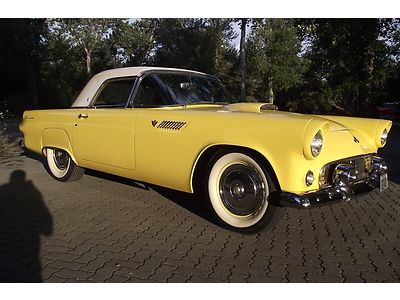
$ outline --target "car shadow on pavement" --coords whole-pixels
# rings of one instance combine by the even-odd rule
[[[16,170],[11,173],[9,182],[0,186],[0,282],[42,282],[41,269],[41,264],[39,255],[40,247],[40,235],[52,235],[53,225],[52,217],[44,202],[40,192],[31,181],[26,180],[26,173],[21,170]]]
[[[92,176],[126,185],[145,190],[152,190],[159,194],[165,198],[173,202],[187,210],[212,223],[215,224],[215,221],[211,215],[203,198],[199,200],[200,196],[192,194],[181,192],[174,190],[166,188],[137,181],[132,179],[126,178],[111,174],[89,169],[85,169],[85,175]],[[30,151],[25,151],[22,155],[27,157],[41,162],[46,170],[49,172],[45,157]]]
[[[165,198],[187,210],[212,223],[217,225],[213,217],[210,212],[205,199],[201,199],[201,195],[187,193],[174,190],[158,186],[151,185],[151,189],[153,190]]]
[[[88,169],[85,171],[85,175],[93,176],[107,180],[116,182],[137,188],[145,190],[152,190],[172,202],[210,222],[215,223],[203,199],[199,199],[200,196],[170,189],[155,185],[137,181],[132,179],[122,177],[110,174]]]
[[[85,175],[92,176],[103,179],[120,183],[126,185],[145,190],[150,190],[148,184],[139,182],[129,178],[122,177],[115,175],[94,170],[89,169],[85,169]]]
[[[20,155],[31,159],[36,160],[42,163],[44,166],[47,165],[46,160],[47,159],[43,156],[34,152],[30,151],[23,150],[23,151]]]

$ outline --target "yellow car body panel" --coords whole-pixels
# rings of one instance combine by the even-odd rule
[[[277,177],[281,191],[300,194],[319,189],[318,174],[325,164],[345,158],[377,152],[381,134],[384,129],[390,131],[391,121],[342,117],[306,115],[276,111],[262,111],[260,103],[241,103],[229,105],[194,105],[154,108],[109,108],[105,109],[77,108],[58,110],[26,111],[20,128],[24,135],[25,146],[29,149],[42,154],[45,147],[58,147],[69,152],[75,162],[80,166],[118,175],[187,192],[193,192],[193,176],[196,163],[203,152],[210,147],[221,146],[243,147],[256,151],[267,159]],[[318,130],[322,131],[324,142],[320,155],[315,158],[310,154],[310,142]],[[306,186],[305,177],[308,171],[312,171],[318,177],[310,186]]]
[[[135,166],[134,159],[134,133],[135,111],[124,109],[115,108],[113,109],[78,109],[74,110],[75,118],[72,136],[73,148],[79,165],[83,165],[87,162],[101,164],[123,169],[133,170]]]
[[[59,148],[64,150],[68,152],[70,156],[74,158],[73,152],[69,135],[68,134],[64,129],[56,128],[45,128],[42,132],[41,149],[50,148]]]

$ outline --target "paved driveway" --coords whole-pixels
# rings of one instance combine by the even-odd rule
[[[0,164],[0,281],[91,282],[400,282],[400,178],[399,174],[400,130],[398,125],[393,131],[386,149],[382,154],[388,161],[392,170],[389,189],[382,193],[375,192],[350,202],[308,210],[286,210],[281,222],[271,229],[254,235],[243,235],[227,231],[213,224],[198,200],[191,195],[154,187],[149,188],[133,181],[89,171],[79,182],[60,183],[50,177],[37,157],[20,155],[16,149]],[[11,140],[18,140],[18,135],[12,127],[8,132]]]

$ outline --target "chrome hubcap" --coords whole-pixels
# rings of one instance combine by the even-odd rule
[[[69,161],[69,157],[67,153],[65,151],[59,150],[54,150],[53,158],[56,165],[58,169],[63,170],[65,170],[68,166]]]
[[[250,165],[244,164],[234,164],[224,170],[221,176],[219,184],[219,193],[223,204],[228,211],[235,215],[242,216],[248,216],[257,213],[262,206],[265,200],[265,186],[262,177],[256,169]]]
[[[241,183],[236,183],[231,189],[231,195],[236,198],[240,198],[244,196],[245,192],[245,188],[244,187]]]

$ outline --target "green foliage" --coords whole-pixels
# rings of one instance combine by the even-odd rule
[[[87,78],[85,65],[83,62],[83,56],[80,48],[71,46],[60,31],[56,30],[48,31],[46,38],[47,42],[47,46],[45,50],[46,58],[43,62],[41,68],[41,72],[42,76],[41,81],[44,94],[51,95],[51,98],[43,97],[46,102],[46,106],[51,107],[58,106],[65,107],[70,106],[79,89],[83,87]]]
[[[307,66],[307,62],[299,56],[300,48],[300,41],[297,35],[297,30],[291,19],[264,19],[257,22],[253,29],[252,35],[248,43],[248,63],[249,75],[252,77],[249,86],[249,91],[257,96],[261,99],[273,102],[275,93],[279,91],[286,91],[302,83],[303,79],[303,74]]]
[[[378,38],[381,32],[381,24],[378,19],[350,19],[346,20],[336,19],[317,19],[309,21],[315,31],[312,34],[313,43],[309,55],[312,65],[310,71],[315,74],[314,79],[322,80],[326,80],[330,89],[330,100],[336,107],[340,107],[346,112],[351,114],[362,113],[360,114],[371,113],[373,107],[376,103],[375,91],[382,91],[385,69],[387,62],[387,49],[383,40]]]
[[[8,109],[19,114],[25,109],[40,107],[69,107],[91,75],[110,68],[129,66],[148,65],[188,68],[216,75],[238,99],[241,95],[241,71],[244,66],[241,62],[239,51],[232,42],[237,36],[234,24],[242,19],[215,19],[198,18],[192,19],[0,19],[0,60],[2,88],[0,95],[0,107],[6,105]],[[400,19],[248,19],[248,36],[245,47],[247,101],[273,101],[282,109],[303,112],[372,115],[374,106],[386,101],[400,101]]]
[[[96,50],[101,49],[104,41],[106,41],[115,27],[115,19],[103,19],[85,18],[83,19],[56,19],[50,20],[50,25],[49,23],[50,30],[54,32],[61,37],[72,47],[80,49],[84,52],[85,56],[86,68],[87,75],[90,76],[92,72],[92,56]]]
[[[232,20],[228,19],[159,19],[157,28],[154,33],[155,45],[153,60],[153,65],[192,69],[213,74],[219,77],[224,84],[229,89],[237,96],[240,91],[240,86],[238,54],[236,50],[231,46],[230,41],[236,36],[232,26]]]
[[[151,52],[154,47],[154,34],[155,30],[158,25],[158,19],[141,19],[143,20],[138,20],[132,23],[124,20],[117,22],[111,35],[110,40],[110,44],[112,52],[115,56],[115,61],[117,66],[136,66],[151,63]]]

